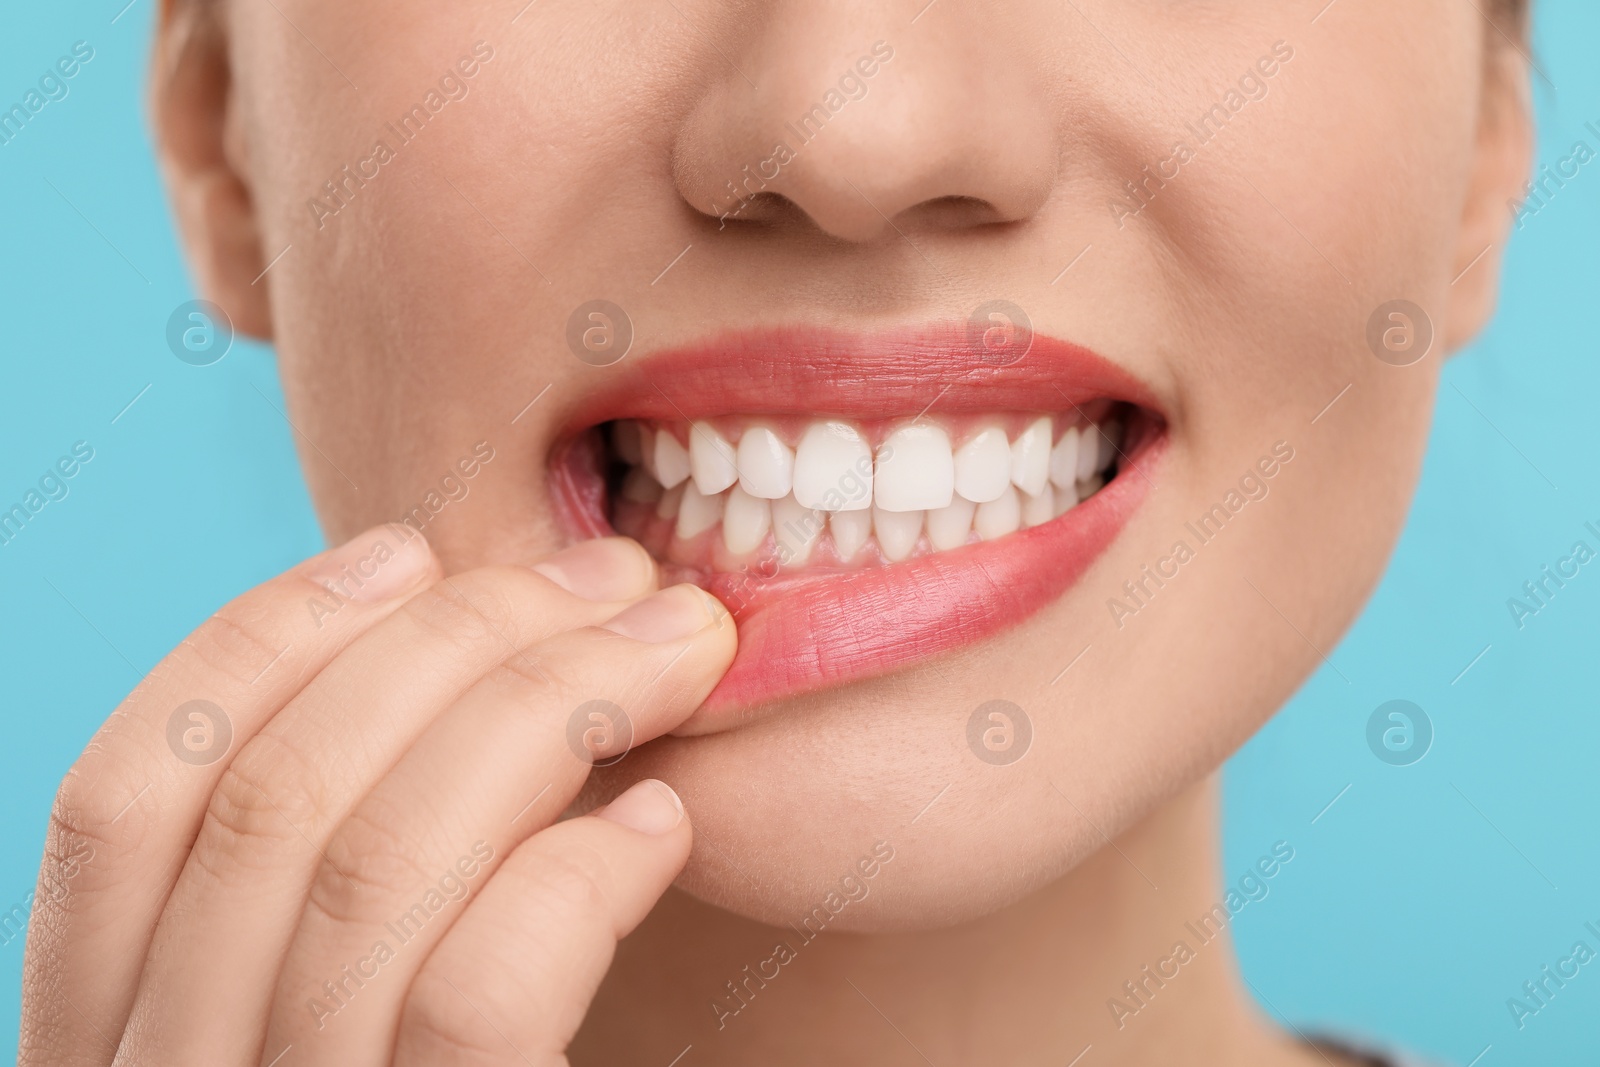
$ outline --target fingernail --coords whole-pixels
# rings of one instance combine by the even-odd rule
[[[581,542],[556,553],[531,568],[574,595],[593,601],[618,601],[631,599],[645,592],[654,578],[654,562],[637,542],[622,537],[610,537]]]
[[[369,530],[327,554],[307,575],[341,599],[368,602],[382,601],[411,590],[431,569],[431,552],[425,539],[419,532],[399,524],[387,524]]]
[[[633,639],[653,643],[665,643],[684,639],[710,625],[720,625],[726,613],[719,602],[694,585],[682,584],[656,593],[632,605],[604,624],[605,629]]]
[[[595,813],[598,818],[617,823],[646,834],[657,836],[671,832],[682,820],[684,810],[680,799],[671,788],[659,780],[647,779],[635,784],[605,807]]]

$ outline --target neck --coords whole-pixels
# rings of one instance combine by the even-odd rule
[[[825,1062],[952,1065],[966,1061],[1066,1065],[1092,1045],[1094,1067],[1174,1061],[1199,1064],[1301,1062],[1306,1055],[1261,1022],[1239,988],[1226,913],[1213,910],[1225,898],[1218,867],[1217,788],[1212,779],[1182,795],[1044,890],[976,921],[938,930],[887,934],[822,933],[805,942],[794,929],[753,923],[673,890],[623,945],[571,1051],[574,1064],[660,1063],[664,1067],[690,1045],[681,1067],[760,1062],[779,1065]],[[792,959],[769,963],[779,943],[791,947]]]

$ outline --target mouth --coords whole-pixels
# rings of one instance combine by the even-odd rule
[[[573,538],[620,534],[636,539],[660,562],[665,582],[693,582],[722,600],[740,628],[736,660],[708,700],[677,733],[690,736],[742,724],[777,700],[891,672],[994,636],[1062,597],[1115,537],[1141,502],[1166,440],[1166,421],[1144,385],[1102,357],[1077,346],[1036,335],[1020,358],[999,361],[960,324],[872,337],[818,329],[747,332],[641,359],[580,409],[551,455],[556,510]]]

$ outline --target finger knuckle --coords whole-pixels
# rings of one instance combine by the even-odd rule
[[[492,687],[497,698],[532,712],[544,711],[554,702],[559,703],[572,689],[570,679],[560,664],[545,657],[536,658],[532,652],[519,652],[487,671],[482,680],[485,685]]]
[[[102,870],[110,869],[120,857],[136,855],[151,832],[152,808],[144,802],[152,790],[155,776],[151,762],[124,751],[129,744],[103,745],[97,742],[84,752],[63,777],[51,807],[45,855],[67,857],[94,854]]]
[[[212,675],[228,679],[244,688],[252,687],[274,662],[282,657],[289,641],[268,619],[267,614],[260,608],[235,602],[226,606],[203,623],[179,645],[178,656],[192,659]]]
[[[515,613],[504,594],[491,588],[484,588],[485,583],[463,577],[444,581],[428,588],[406,602],[401,611],[423,632],[466,653],[475,653],[486,646],[503,643],[507,635],[516,631]]]
[[[351,814],[333,835],[311,886],[308,905],[336,923],[345,924],[382,920],[375,907],[392,905],[400,889],[434,883],[439,875],[428,870],[416,839],[394,829],[405,823],[370,810],[370,802]]]
[[[566,842],[560,851],[553,851],[539,857],[537,864],[526,876],[531,884],[528,897],[563,925],[584,924],[611,913],[615,890],[612,868],[604,855],[586,842]]]
[[[659,667],[651,666],[648,676],[643,672],[635,678],[633,696],[640,704],[660,708],[692,707],[702,702],[717,678],[707,671],[702,661],[687,656],[682,659]]]
[[[325,785],[314,763],[278,738],[264,734],[252,739],[223,773],[210,798],[192,855],[205,872],[227,883],[271,869],[281,863],[287,849],[311,847],[326,814]]]

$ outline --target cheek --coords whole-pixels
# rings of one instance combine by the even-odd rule
[[[565,336],[572,309],[601,295],[619,299],[642,318],[637,302],[618,290],[641,291],[682,246],[657,233],[657,215],[637,203],[643,189],[674,197],[669,173],[650,174],[651,160],[664,166],[672,115],[639,105],[639,96],[663,96],[623,54],[677,45],[644,39],[658,29],[646,19],[620,19],[601,28],[615,46],[587,59],[564,36],[530,32],[537,8],[505,37],[413,4],[403,20],[376,17],[368,4],[346,15],[306,0],[280,5],[362,85],[359,96],[270,7],[241,6],[246,120],[267,246],[292,249],[271,271],[275,339],[288,400],[302,429],[331,462],[310,455],[305,465],[317,508],[331,528],[352,529],[402,512],[488,425],[507,427],[494,444],[518,443],[496,476],[535,491],[473,497],[428,533],[453,539],[460,514],[499,504],[493,528],[549,544],[555,536],[541,502],[544,404],[512,428],[512,417],[549,385],[557,396],[593,386],[594,371],[571,354]],[[465,99],[447,102],[409,142],[399,124],[481,36],[496,52],[475,74]],[[381,139],[394,155],[320,221],[309,205],[347,165],[355,172]]]
[[[1161,106],[1138,116],[1141,128],[1170,131],[1195,153],[1129,229],[1149,262],[1164,263],[1162,293],[1194,319],[1237,328],[1277,354],[1266,359],[1249,350],[1224,351],[1198,338],[1194,382],[1239,379],[1242,362],[1263,390],[1286,395],[1311,364],[1334,364],[1350,356],[1374,307],[1402,296],[1425,307],[1441,334],[1462,209],[1470,177],[1477,116],[1475,92],[1482,65],[1481,20],[1473,7],[1426,0],[1402,10],[1359,0],[1343,10],[1337,25],[1324,18],[1313,29],[1292,18],[1238,28],[1237,39],[1192,56],[1203,73],[1166,92]],[[1217,91],[1274,49],[1273,41],[1294,51],[1265,82],[1266,96],[1245,104],[1214,137],[1202,118],[1221,98]],[[1169,156],[1169,143],[1147,145],[1139,162]]]

